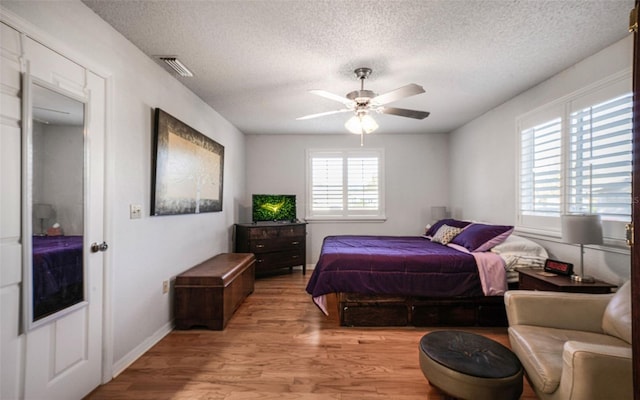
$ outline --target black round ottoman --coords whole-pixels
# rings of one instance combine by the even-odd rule
[[[459,331],[435,331],[422,336],[419,346],[419,360],[421,369],[430,384],[438,388],[450,396],[467,400],[505,400],[518,399],[522,393],[523,383],[523,370],[520,362],[513,352],[501,344],[480,335]]]

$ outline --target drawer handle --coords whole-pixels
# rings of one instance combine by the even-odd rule
[[[256,261],[257,263],[261,263],[265,260],[261,259],[257,259]]]
[[[294,255],[293,254],[292,259],[296,259],[300,257],[298,255]]]
[[[301,243],[298,241],[294,241],[290,244],[294,245],[298,245]]]
[[[258,244],[257,243],[256,248],[263,248],[266,247],[262,244]]]

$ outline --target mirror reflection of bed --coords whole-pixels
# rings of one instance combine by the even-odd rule
[[[31,182],[32,230],[32,266],[31,283],[33,307],[33,322],[41,319],[84,301],[83,235],[84,227],[84,103],[80,102],[34,82],[32,86],[32,132],[31,151],[32,159]]]
[[[33,236],[33,282],[34,320],[40,319],[78,303],[84,300],[82,257],[83,253],[82,236],[72,235],[68,236]]]

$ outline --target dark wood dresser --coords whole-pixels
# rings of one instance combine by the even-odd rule
[[[295,266],[302,266],[303,274],[306,274],[306,223],[275,223],[235,224],[235,251],[242,253],[254,253],[256,257],[256,275],[283,268],[291,269]]]

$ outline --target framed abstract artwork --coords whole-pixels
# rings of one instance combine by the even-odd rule
[[[201,213],[222,211],[224,150],[223,146],[160,109],[156,108],[155,113],[153,168],[151,206],[151,216]]]

